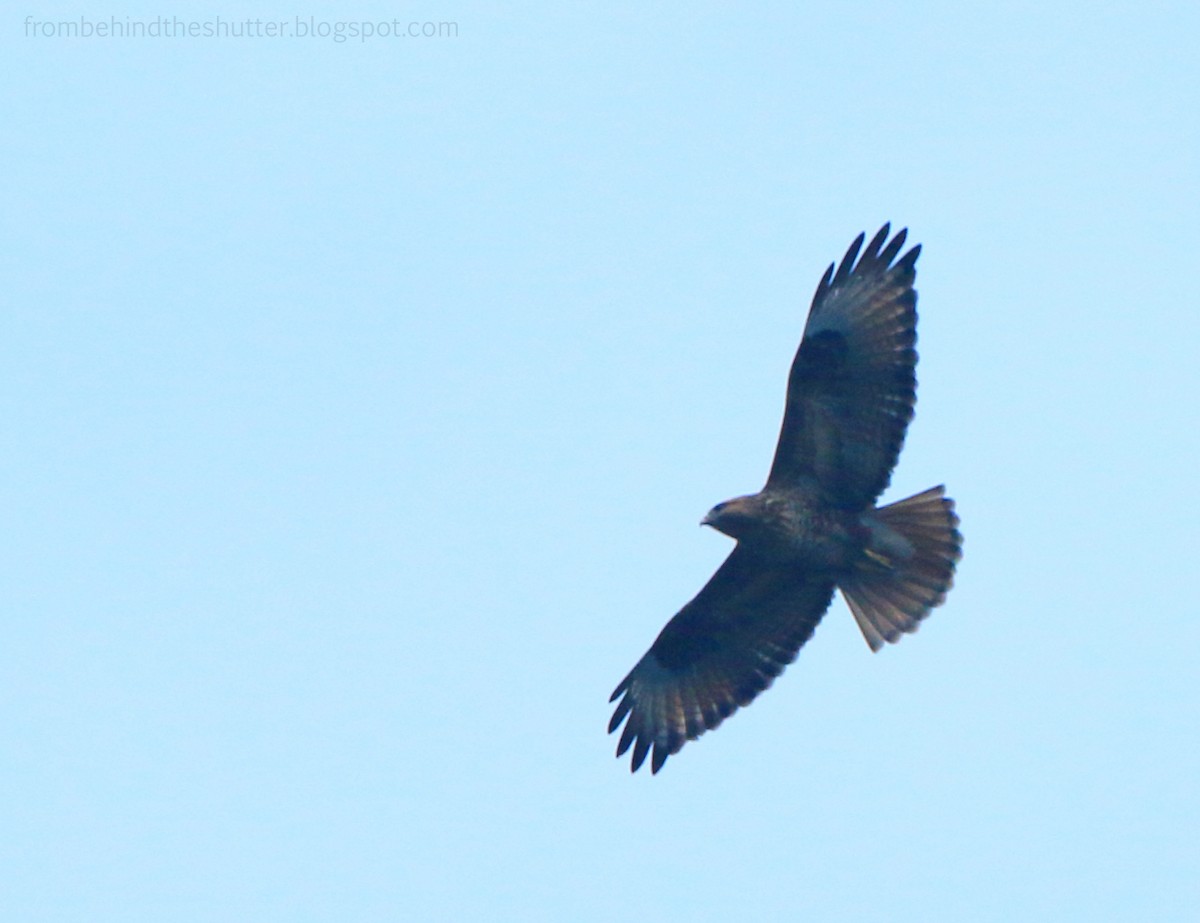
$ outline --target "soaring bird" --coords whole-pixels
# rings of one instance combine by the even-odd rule
[[[717,504],[701,521],[736,540],[733,551],[700,592],[673,617],[609,699],[618,702],[609,725],[610,734],[625,722],[616,751],[618,758],[632,747],[631,770],[636,772],[649,754],[655,774],[673,754],[759,695],[798,656],[839,588],[872,652],[914,630],[947,595],[963,544],[953,503],[939,486],[886,506],[875,507],[896,463],[915,405],[917,244],[897,260],[908,234],[903,229],[888,241],[890,226],[885,224],[863,250],[864,233],[853,241],[839,265],[831,264],[818,284],[788,382],[785,412],[774,460],[762,491]]]

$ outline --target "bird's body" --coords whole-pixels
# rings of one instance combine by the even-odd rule
[[[918,245],[893,265],[907,235],[902,230],[884,247],[889,229],[885,224],[858,260],[863,234],[851,246],[838,269],[831,265],[820,283],[789,378],[787,404],[775,458],[764,490],[716,505],[702,521],[737,540],[735,549],[696,597],[668,622],[650,649],[612,694],[618,702],[608,730],[624,725],[617,755],[632,747],[634,771],[650,753],[655,773],[670,755],[756,697],[793,660],[827,609],[835,588],[840,588],[872,651],[911,632],[948,591],[962,544],[952,503],[938,487],[882,508],[874,506],[897,460],[915,400],[916,293],[913,288]]]
[[[764,560],[805,568],[813,572],[836,576],[851,566],[861,553],[869,533],[858,512],[838,508],[822,498],[819,490],[810,484],[777,489],[766,489],[760,493],[734,499],[714,507],[702,522],[738,540],[742,547]]]

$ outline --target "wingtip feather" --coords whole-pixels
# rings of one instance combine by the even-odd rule
[[[881,249],[885,240],[890,230],[890,222],[885,222],[869,243],[863,257],[864,261],[869,258],[873,261],[877,260]]]
[[[907,228],[903,228],[897,233],[883,250],[879,254],[878,261],[885,270],[890,265],[902,248],[907,237]]]
[[[832,281],[835,285],[842,282],[850,276],[865,239],[865,233],[860,233],[852,242],[848,248],[840,264]]]

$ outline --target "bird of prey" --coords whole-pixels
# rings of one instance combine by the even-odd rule
[[[785,413],[773,463],[763,490],[718,504],[701,521],[735,539],[736,547],[700,592],[668,622],[646,654],[616,688],[609,701],[619,700],[609,726],[610,734],[626,721],[617,749],[618,758],[632,747],[631,770],[636,772],[649,754],[654,774],[689,741],[714,728],[739,707],[747,705],[794,660],[840,589],[872,652],[912,631],[947,594],[963,544],[953,503],[939,486],[886,506],[874,506],[894,469],[915,404],[916,322],[915,264],[921,248],[915,245],[897,260],[907,236],[904,229],[889,240],[886,223],[865,247],[863,233],[853,241],[839,265],[831,264],[819,283],[788,381]]]

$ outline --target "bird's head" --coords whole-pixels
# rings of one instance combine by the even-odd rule
[[[750,536],[762,528],[763,520],[762,502],[759,495],[748,495],[719,503],[710,510],[701,521],[702,526],[707,525],[729,536],[739,540]]]

